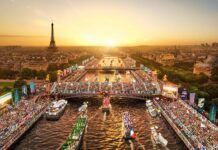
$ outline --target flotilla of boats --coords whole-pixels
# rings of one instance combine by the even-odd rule
[[[67,101],[63,99],[56,101],[52,101],[48,107],[45,114],[46,114],[46,119],[49,120],[56,120],[60,119],[60,118],[63,114],[65,110],[66,104],[67,106]]]
[[[80,148],[86,129],[88,123],[88,119],[87,112],[88,102],[84,102],[82,106],[78,108],[79,114],[79,115],[74,125],[73,125],[68,137],[67,138],[60,148],[62,150],[77,150]],[[60,100],[51,102],[51,103],[47,109],[46,114],[46,119],[49,120],[58,120],[64,112],[65,108],[67,104],[67,101],[63,99]],[[133,123],[131,119],[130,114],[129,112],[124,112],[122,118],[122,131],[123,139],[125,139],[125,141],[131,142],[136,140],[136,134],[133,129]],[[156,126],[152,126],[151,129],[151,137],[153,141],[157,144],[159,144],[165,147],[167,146],[168,142],[161,134],[157,132],[158,127]],[[103,99],[102,104],[102,112],[105,113],[109,113],[110,111],[111,106],[110,101],[110,97],[106,94]],[[151,100],[147,100],[145,104],[151,116],[153,117],[157,116],[158,113],[154,107],[153,103]]]

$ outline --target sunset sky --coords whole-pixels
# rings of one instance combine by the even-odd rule
[[[131,45],[145,45],[198,44],[204,42],[218,42],[218,0],[132,0],[0,0],[0,45],[48,46],[50,38],[50,24],[53,20],[55,29],[55,38],[57,46],[90,45],[118,46]]]

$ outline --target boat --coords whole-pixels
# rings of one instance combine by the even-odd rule
[[[149,108],[148,106],[148,111],[152,117],[156,117],[157,116],[157,112],[151,105]]]
[[[102,108],[102,112],[103,112],[106,113],[104,112],[109,113],[110,111],[111,106],[110,101],[110,97],[109,96],[105,96],[103,100]]]
[[[60,100],[51,102],[51,103],[48,107],[48,108],[46,112],[46,119],[49,120],[59,120],[60,118],[63,114],[65,110],[66,104],[67,106],[67,101],[63,99]]]
[[[88,102],[84,102],[82,106],[80,107],[79,107],[78,111],[82,113],[86,113],[88,105]]]
[[[151,134],[152,138],[156,144],[159,144],[163,146],[164,147],[166,147],[168,143],[168,142],[162,135],[162,134],[157,132],[156,128],[159,128],[156,126],[152,126],[151,129]]]
[[[154,104],[150,101],[152,100],[147,99],[149,100],[146,100],[146,105],[145,103],[146,107],[152,106]]]
[[[76,118],[76,123],[73,125],[70,133],[64,143],[59,149],[64,150],[79,150],[81,146],[86,129],[88,122],[88,116],[86,115],[87,109],[87,103],[84,103],[83,106],[80,107],[79,112],[81,113],[77,119]]]
[[[133,124],[131,120],[129,112],[125,112],[123,113],[123,117],[122,121],[123,120],[122,124],[123,132],[123,138],[127,141],[131,140],[135,140],[136,138],[136,134],[134,132],[133,128]]]
[[[156,117],[157,116],[157,112],[156,109],[155,109],[152,101],[148,99],[146,102],[146,104],[145,104],[147,108],[149,113],[152,117]]]

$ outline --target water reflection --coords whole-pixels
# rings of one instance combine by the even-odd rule
[[[122,112],[129,111],[133,120],[134,125],[134,129],[140,142],[145,148],[146,150],[155,148],[151,140],[150,126],[155,124],[160,128],[158,129],[162,134],[168,141],[168,148],[174,150],[182,150],[186,149],[184,145],[163,118],[151,118],[145,110],[144,102],[139,100],[117,99],[112,99],[111,104],[112,104],[113,116],[111,113],[107,116],[105,121],[103,121],[103,113],[98,109],[101,105],[101,99],[72,99],[68,105],[64,114],[59,121],[48,121],[44,118],[40,119],[18,143],[14,145],[13,149],[20,150],[34,150],[43,149],[50,150],[57,149],[64,141],[67,137],[73,123],[74,123],[77,116],[79,106],[81,105],[83,101],[89,101],[88,114],[90,118],[94,116],[89,122],[86,136],[84,138],[84,142],[82,148],[86,147],[86,149],[93,149],[91,150],[102,149],[106,150],[109,149],[130,149],[130,145],[126,143],[122,140],[121,130]],[[135,143],[135,149],[140,149],[139,143]],[[155,147],[158,149],[164,149],[159,147]]]

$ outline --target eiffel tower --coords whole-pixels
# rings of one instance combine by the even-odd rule
[[[57,50],[57,49],[54,38],[54,25],[52,21],[51,26],[51,39],[50,44],[48,48],[50,52],[58,51]]]

